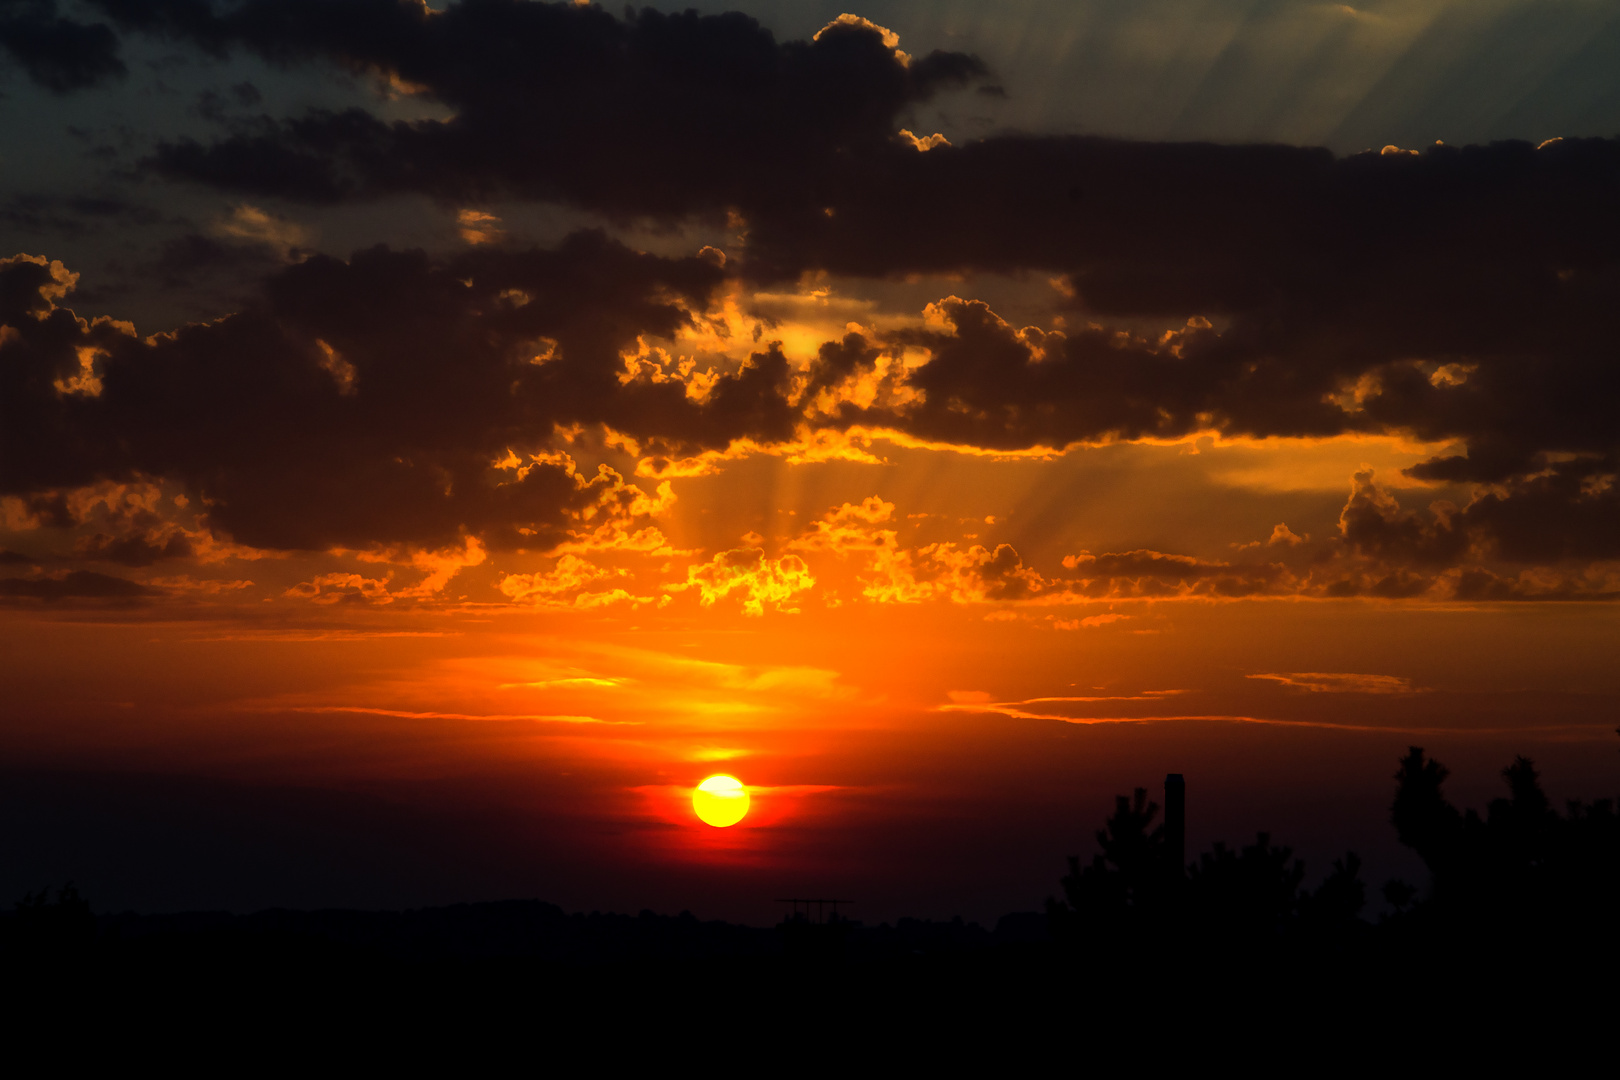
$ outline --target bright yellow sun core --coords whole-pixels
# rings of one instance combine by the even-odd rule
[[[693,807],[698,817],[707,824],[716,827],[727,827],[735,824],[747,814],[750,804],[750,796],[745,786],[735,777],[724,774],[717,774],[704,779],[693,792]]]

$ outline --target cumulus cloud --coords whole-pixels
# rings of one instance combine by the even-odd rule
[[[559,557],[551,570],[543,573],[513,574],[504,575],[499,584],[500,591],[513,601],[554,608],[597,609],[620,603],[648,604],[656,602],[654,597],[638,597],[617,583],[631,576],[626,570],[600,567],[575,554],[565,553]]]
[[[717,553],[710,561],[690,567],[685,581],[664,586],[672,592],[696,589],[703,607],[710,607],[735,595],[740,600],[743,614],[753,617],[763,616],[767,604],[784,613],[796,613],[796,609],[788,606],[797,594],[813,588],[816,582],[803,558],[791,553],[774,560],[767,557],[762,548],[745,547]]]
[[[1041,591],[1048,583],[1038,572],[1024,564],[1020,555],[1010,544],[997,544],[993,550],[977,544],[960,551],[956,544],[943,543],[924,546],[919,552],[920,557],[931,562],[941,570],[932,583],[934,593],[960,603],[976,603],[1024,600]]]
[[[780,42],[746,15],[666,14],[646,8],[622,21],[596,6],[505,1],[455,4],[437,13],[418,3],[341,0],[315,5],[256,0],[234,5],[104,2],[121,26],[193,41],[213,50],[243,49],[274,59],[324,59],[351,70],[369,71],[433,95],[455,111],[453,119],[390,124],[363,110],[316,111],[209,144],[183,141],[162,146],[151,164],[162,172],[247,192],[330,202],[418,189],[461,202],[493,191],[569,202],[617,213],[681,214],[755,203],[772,187],[776,202],[803,201],[836,153],[890,142],[893,117],[906,107],[985,73],[981,62],[964,54],[935,52],[915,60],[897,49],[895,35],[862,19],[835,20],[810,41]],[[660,183],[644,182],[648,161],[659,162]]]
[[[830,510],[788,545],[795,550],[826,553],[856,562],[857,578],[864,599],[881,603],[918,603],[934,598],[960,603],[1025,600],[1046,587],[1048,582],[1024,563],[1012,545],[998,544],[993,550],[977,544],[964,549],[954,542],[939,542],[912,549],[901,545],[896,529],[888,527],[896,506],[873,495],[858,504],[846,503]]]
[[[379,578],[369,578],[357,573],[335,572],[318,575],[287,589],[284,596],[309,600],[324,604],[363,602],[390,602],[393,598],[388,589],[392,574]]]
[[[1329,586],[1330,595],[1371,595],[1394,599],[1445,592],[1460,600],[1601,599],[1613,596],[1620,583],[1620,501],[1603,461],[1588,457],[1552,462],[1536,474],[1504,483],[1476,487],[1472,499],[1460,508],[1447,501],[1432,501],[1426,513],[1403,508],[1393,493],[1380,487],[1371,469],[1354,474],[1351,493],[1340,515],[1340,536],[1349,554],[1362,558],[1362,565],[1348,564],[1346,576]]]
[[[270,277],[260,307],[146,339],[127,324],[82,319],[60,304],[76,279],[57,263],[19,256],[0,268],[0,491],[45,506],[49,496],[102,482],[167,477],[207,501],[210,526],[246,545],[284,549],[364,548],[404,542],[435,550],[471,534],[492,549],[543,548],[574,538],[579,527],[619,529],[658,504],[610,471],[586,478],[542,447],[558,423],[606,422],[692,446],[714,445],[777,423],[760,399],[770,357],[719,380],[706,406],[654,386],[621,386],[614,376],[619,350],[641,333],[670,334],[719,281],[719,272],[703,259],[666,260],[631,252],[597,235],[580,235],[553,251],[475,251],[441,264],[418,252],[365,251],[346,262],[317,256]],[[555,359],[533,363],[541,339],[554,343]],[[497,468],[516,448],[529,453],[516,469]],[[502,298],[516,288],[532,299],[519,307]]]

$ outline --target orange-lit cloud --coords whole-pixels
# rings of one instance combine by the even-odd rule
[[[1273,681],[1281,685],[1308,692],[1386,694],[1401,694],[1422,692],[1422,688],[1413,686],[1411,679],[1398,676],[1348,673],[1293,672],[1289,673],[1266,673],[1250,675],[1246,678]]]
[[[475,245],[495,243],[503,239],[505,234],[501,226],[501,219],[492,213],[469,208],[458,210],[457,219],[459,235],[469,245]]]
[[[697,589],[702,606],[709,607],[736,594],[745,615],[756,617],[763,616],[767,604],[785,613],[796,613],[796,609],[788,606],[797,594],[812,588],[816,583],[803,558],[790,553],[772,561],[760,548],[738,548],[718,553],[709,562],[689,567],[685,581],[664,586],[666,590],[674,592]]]
[[[612,582],[630,577],[628,571],[602,568],[572,553],[560,555],[550,572],[506,575],[500,581],[499,590],[511,600],[539,605],[592,609],[620,603],[649,604],[658,602],[656,597],[639,597]]]

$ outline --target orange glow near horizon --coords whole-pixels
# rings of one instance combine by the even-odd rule
[[[1102,441],[1061,450],[947,444],[889,430],[804,428],[789,442],[762,446],[745,439],[680,460],[603,426],[560,428],[498,461],[503,476],[546,463],[580,501],[557,534],[501,544],[466,531],[456,543],[279,551],[248,548],[210,530],[206,505],[172,480],[105,481],[64,495],[75,524],[64,529],[16,498],[0,499],[0,578],[18,581],[0,602],[1,699],[0,766],[204,778],[234,791],[328,789],[449,820],[498,805],[506,833],[488,833],[489,878],[457,880],[445,900],[526,890],[580,907],[667,905],[748,919],[774,918],[776,895],[860,895],[864,912],[910,913],[958,895],[984,913],[1039,901],[1062,857],[1083,849],[1114,794],[1183,771],[1200,796],[1193,844],[1273,826],[1317,866],[1354,845],[1379,875],[1406,875],[1383,828],[1384,775],[1409,743],[1488,783],[1512,753],[1532,753],[1572,796],[1587,796],[1620,685],[1610,660],[1620,604],[1469,601],[1458,594],[1465,566],[1395,578],[1346,531],[1352,509],[1397,526],[1475,497],[1466,485],[1415,480],[1411,467],[1465,448],[1392,433],[1257,439],[1198,432],[1173,440]],[[99,562],[89,581],[125,580],[140,596],[76,597],[63,570],[109,537],[191,552],[138,567]],[[761,344],[741,322],[703,344],[644,342],[662,372],[731,370]],[[1511,571],[1528,595],[1620,595],[1620,562]],[[773,295],[784,341],[826,339],[839,328],[794,324],[796,308]]]
[[[714,774],[702,781],[693,791],[692,802],[695,813],[704,823],[717,828],[725,828],[736,824],[745,817],[749,810],[750,798],[747,788],[735,777],[725,774]]]

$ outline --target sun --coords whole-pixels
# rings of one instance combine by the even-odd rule
[[[747,814],[750,806],[750,796],[745,786],[735,777],[725,774],[714,774],[705,779],[694,789],[692,799],[695,812],[702,821],[714,827],[728,827],[737,823]]]

